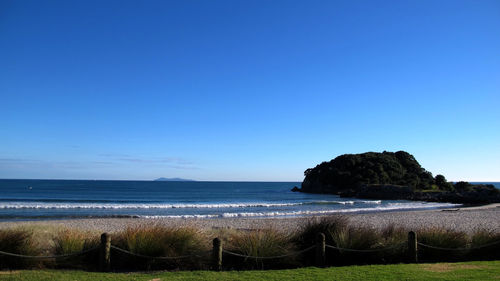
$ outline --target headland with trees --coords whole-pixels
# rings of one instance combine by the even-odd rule
[[[433,177],[432,173],[423,168],[412,155],[405,151],[389,152],[385,151],[381,153],[371,152],[356,154],[347,154],[341,155],[330,161],[322,163],[313,168],[308,169],[304,172],[305,178],[300,189],[294,187],[294,191],[310,193],[318,193],[335,194],[345,197],[398,200],[399,199],[438,202],[445,202],[469,204],[484,204],[500,202],[500,190],[489,184],[473,184],[461,181],[455,183],[447,181],[445,177],[439,174]]]

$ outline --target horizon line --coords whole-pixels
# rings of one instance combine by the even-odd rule
[[[80,181],[143,181],[147,182],[152,181],[157,181],[156,179],[78,179],[58,178],[0,178],[0,180],[57,180]],[[279,180],[205,180],[185,179],[180,180],[166,181],[158,181],[159,182],[215,182],[303,182],[301,181]]]
[[[82,179],[60,178],[0,178],[0,180],[52,180],[83,181],[143,181],[147,182],[151,181],[155,181],[160,178],[152,179]],[[219,182],[302,182],[304,181],[284,180],[205,180],[187,179],[181,178],[181,180],[163,181],[158,181],[161,182]],[[500,178],[499,180],[448,180],[448,182],[461,182],[459,181],[472,182],[484,183],[493,182],[500,182]],[[166,179],[171,179],[170,177]]]

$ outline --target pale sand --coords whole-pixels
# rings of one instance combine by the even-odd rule
[[[258,229],[271,227],[293,231],[299,228],[313,217],[303,217],[301,218],[222,218],[200,219],[189,218],[185,219],[177,218],[106,218],[84,219],[56,220],[34,221],[0,222],[0,229],[23,226],[28,226],[57,228],[61,227],[112,233],[131,227],[152,225],[156,224],[175,227],[191,226],[206,229],[217,229],[221,228],[232,229]],[[485,206],[466,208],[436,210],[414,211],[384,212],[357,214],[342,214],[355,225],[379,228],[392,224],[396,226],[414,230],[431,227],[440,227],[455,230],[469,232],[479,229],[483,229],[500,232],[500,204],[493,204]]]

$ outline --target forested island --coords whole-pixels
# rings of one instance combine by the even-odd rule
[[[463,181],[454,183],[448,182],[443,175],[437,175],[433,177],[432,173],[423,168],[412,155],[404,151],[392,152],[385,151],[381,153],[370,152],[359,154],[344,154],[328,162],[324,162],[313,168],[308,169],[304,172],[305,178],[300,189],[295,187],[293,191],[297,191],[309,193],[320,193],[335,194],[345,197],[351,197],[373,199],[396,199],[474,204],[496,203],[500,201],[500,191],[492,185],[478,184],[471,184]]]

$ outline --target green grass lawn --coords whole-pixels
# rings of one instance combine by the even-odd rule
[[[500,280],[500,261],[489,261],[485,262],[444,263],[428,264],[408,264],[386,265],[352,266],[324,268],[306,268],[287,270],[243,271],[231,271],[221,272],[199,271],[131,273],[103,273],[68,270],[34,270],[0,271],[0,280],[152,280],[156,281],[165,280],[292,280],[399,280]]]

